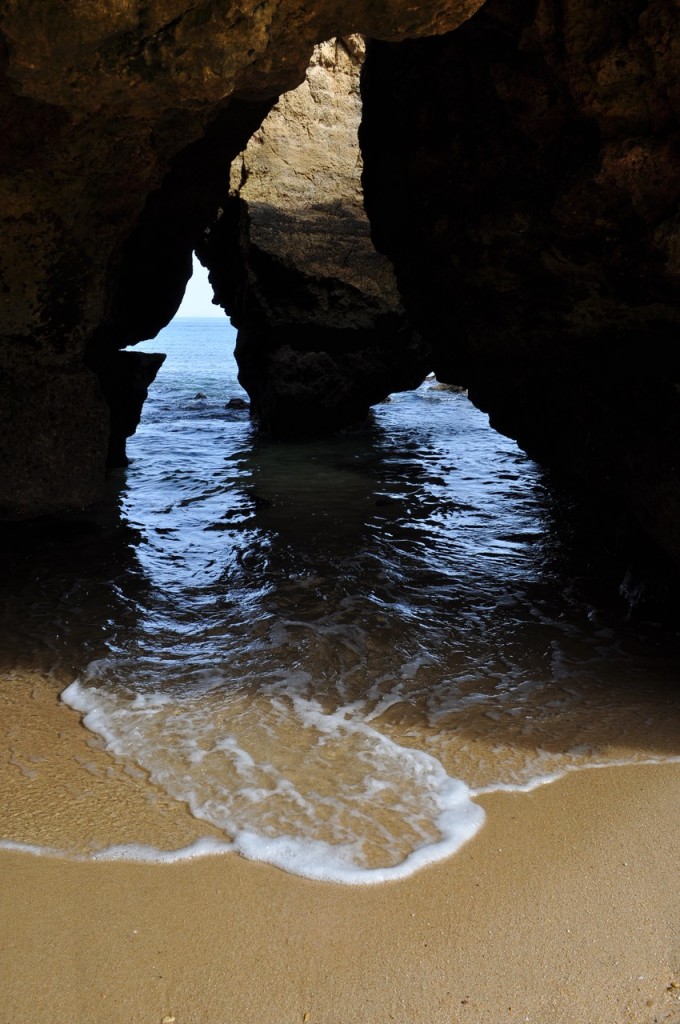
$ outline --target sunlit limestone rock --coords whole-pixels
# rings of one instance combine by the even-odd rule
[[[58,0],[16,0],[0,7],[0,303],[0,381],[2,440],[0,448],[0,515],[26,515],[85,503],[94,497],[103,479],[108,448],[109,408],[100,384],[112,351],[156,333],[175,312],[190,272],[192,247],[214,216],[231,159],[242,150],[276,96],[300,83],[316,42],[356,30],[378,37],[395,39],[450,30],[471,14],[480,0],[429,0],[415,6],[400,0],[380,6],[366,0],[325,0],[313,5],[286,0],[231,4],[210,0]]]
[[[198,252],[210,268],[217,295],[239,329],[237,348],[240,381],[250,394],[252,411],[264,428],[284,437],[322,433],[364,419],[371,405],[384,399],[392,391],[417,386],[429,370],[429,350],[405,319],[391,263],[372,246],[361,186],[362,162],[357,140],[361,111],[359,83],[365,48],[360,35],[323,43],[316,48],[304,82],[297,89],[282,96],[248,146],[232,165],[230,198],[216,224],[211,228]]]

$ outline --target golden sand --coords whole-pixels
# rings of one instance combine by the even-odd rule
[[[231,853],[173,865],[73,861],[9,852],[0,852],[0,1024],[138,1024],[378,1024],[395,1021],[405,1024],[497,1024],[509,1020],[544,1024],[680,1024],[680,812],[680,764],[584,771],[528,794],[497,794],[481,799],[487,813],[486,827],[454,857],[400,882],[358,888],[307,881]],[[73,712],[58,706],[33,680],[30,732],[18,734],[18,719],[26,714],[26,679],[16,681],[16,702],[5,696],[3,708],[2,833],[29,842],[49,842],[94,827],[101,814],[118,816],[121,842],[143,818],[148,839],[193,839],[196,825],[182,809],[158,797],[89,743]],[[80,758],[90,758],[85,774]]]

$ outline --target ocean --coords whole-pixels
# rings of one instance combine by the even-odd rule
[[[60,847],[46,811],[42,844],[25,843],[6,826],[1,845],[63,856],[122,857],[161,861],[210,853],[245,856],[306,877],[359,885],[399,878],[455,852],[485,826],[479,795],[503,789],[526,791],[579,769],[680,760],[677,636],[659,623],[630,620],[607,575],[611,568],[603,546],[579,535],[579,508],[510,440],[494,432],[465,396],[428,379],[417,391],[391,396],[361,428],[315,442],[280,443],[258,433],[244,408],[233,356],[235,334],[225,319],[178,319],[140,350],[168,353],[128,448],[131,466],[113,474],[98,506],[36,527],[4,549],[1,666],[39,671],[100,750],[144,787],[185,808],[197,828],[194,840],[177,849],[159,849],[140,839],[106,845],[82,835],[78,850]]]

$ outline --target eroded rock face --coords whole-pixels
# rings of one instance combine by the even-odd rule
[[[108,351],[150,335],[172,317],[190,270],[191,243],[214,215],[214,196],[204,188],[244,146],[276,95],[300,83],[315,42],[357,30],[386,39],[451,29],[478,7],[478,0],[432,0],[416,6],[400,1],[377,5],[364,0],[306,5],[290,0],[232,4],[178,0],[17,0],[0,10],[0,187],[2,331],[0,343],[3,443],[0,453],[0,514],[16,515],[81,504],[93,498],[103,477],[108,446],[109,410],[99,382]],[[160,227],[178,193],[180,210],[173,231],[171,211],[163,232]],[[173,251],[165,260],[168,288],[159,285],[161,255]],[[43,441],[35,445],[35,425],[41,425]],[[217,150],[222,165],[208,163]],[[49,407],[51,422],[40,422]]]
[[[391,391],[418,386],[429,370],[429,350],[404,317],[391,263],[373,247],[363,201],[358,131],[361,115],[359,80],[365,49],[362,37],[354,36],[318,45],[302,85],[282,97],[232,166],[230,199],[197,251],[210,270],[217,296],[239,329],[236,351],[240,381],[251,396],[251,409],[262,426],[280,436],[300,436],[325,432],[364,419],[371,405],[384,399]]]
[[[406,308],[433,348],[438,378],[463,385],[497,428],[517,439],[530,454],[609,496],[623,514],[631,515],[680,563],[680,369],[678,337],[680,326],[680,131],[680,10],[667,0],[595,4],[590,2],[521,4],[492,0],[468,23],[444,38],[370,46],[364,81],[365,116],[362,131],[367,202],[377,244],[393,259]]]
[[[153,334],[173,316],[190,271],[190,253],[224,208],[204,252],[220,295],[240,321],[243,374],[259,412],[296,432],[304,428],[305,406],[330,426],[358,414],[382,393],[415,382],[430,358],[441,380],[463,384],[497,427],[590,488],[601,487],[680,562],[680,370],[678,354],[680,263],[680,12],[673,1],[492,0],[469,22],[479,0],[428,0],[422,3],[323,0],[316,5],[270,0],[258,4],[176,0],[15,0],[0,10],[0,296],[0,516],[25,516],[86,503],[96,495],[109,451],[116,462],[150,369],[125,371],[114,388],[117,349]],[[402,43],[371,43],[364,82],[364,177],[374,238],[395,265],[402,302],[426,344],[408,331],[375,260],[358,291],[316,224],[330,213],[306,199],[304,175],[288,179],[298,205],[308,210],[305,230],[325,244],[307,254],[319,277],[288,261],[285,228],[303,252],[295,223],[273,219],[253,174],[251,233],[244,231],[245,199],[226,196],[229,165],[259,126],[278,94],[301,83],[314,43],[353,32]],[[352,203],[334,213],[333,239],[367,239]],[[318,311],[326,302],[326,343],[317,347]],[[110,445],[112,419],[119,439]]]

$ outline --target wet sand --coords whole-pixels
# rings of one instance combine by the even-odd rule
[[[678,1024],[680,1020],[680,851],[680,764],[585,771],[528,794],[497,794],[483,799],[488,823],[456,856],[400,882],[358,888],[311,882],[230,853],[177,864],[88,863],[0,851],[0,1023],[5,1024],[91,1024],[102,1021],[179,1024],[372,1024],[395,1021],[405,1024],[498,1024],[503,1021],[531,1021],[537,1024]],[[90,796],[58,774],[73,762],[74,721],[67,709],[59,709],[60,736],[69,756],[52,753],[52,765],[25,750],[3,769],[0,786],[5,816],[21,824],[29,790],[52,792],[52,828],[82,806],[81,827],[107,809],[104,794],[120,788],[131,814],[150,814],[151,831],[181,833],[181,821],[162,803],[135,803],[133,779],[123,773],[106,778],[106,755],[92,751]],[[38,743],[41,699],[35,691],[33,728]],[[12,710],[8,702],[3,719],[11,735]]]

